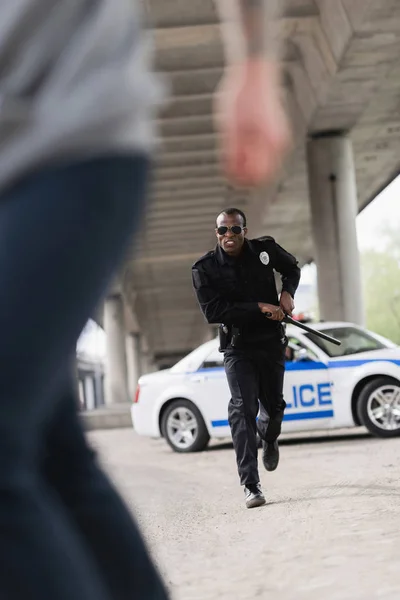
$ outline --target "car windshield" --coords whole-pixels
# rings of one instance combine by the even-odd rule
[[[321,349],[330,357],[338,357],[376,350],[389,348],[393,345],[386,344],[380,339],[376,338],[367,331],[350,326],[342,327],[323,329],[323,333],[341,340],[341,346],[337,346],[320,338],[314,334],[309,333],[305,334],[311,341]]]

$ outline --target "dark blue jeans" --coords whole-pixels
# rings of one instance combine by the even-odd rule
[[[80,333],[104,293],[124,255],[140,220],[146,190],[148,159],[140,156],[109,156],[58,167],[31,174],[0,196],[0,574],[0,597],[9,600],[130,600],[137,598],[160,600],[167,598],[164,589],[147,553],[135,523],[110,482],[99,467],[85,440],[77,414],[69,365]]]

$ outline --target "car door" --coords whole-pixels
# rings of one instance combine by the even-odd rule
[[[293,336],[289,336],[289,344],[286,359],[284,386],[284,397],[287,405],[282,428],[283,433],[329,428],[333,427],[334,419],[334,410],[332,390],[332,386],[327,362],[322,361],[320,357],[301,339]]]
[[[223,355],[216,347],[206,356],[201,366],[191,377],[191,385],[196,401],[203,415],[210,433],[214,437],[230,437],[230,430],[228,422],[228,404],[230,400],[230,393],[223,364]]]

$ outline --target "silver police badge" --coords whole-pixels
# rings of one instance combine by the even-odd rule
[[[262,264],[267,265],[269,264],[270,260],[269,254],[266,252],[264,251],[260,253],[259,257]]]

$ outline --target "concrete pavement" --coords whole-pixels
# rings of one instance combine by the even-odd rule
[[[397,600],[400,596],[400,571],[398,558],[400,546],[400,440],[379,440],[358,432],[324,438],[314,437],[312,442],[303,439],[282,443],[280,468],[274,473],[260,472],[269,505],[248,511],[244,507],[242,490],[238,485],[233,450],[230,444],[212,446],[206,453],[187,455],[174,455],[163,441],[139,438],[129,429],[89,432],[89,437],[140,523],[154,556],[174,599],[179,600],[245,600],[254,598],[288,600]]]

